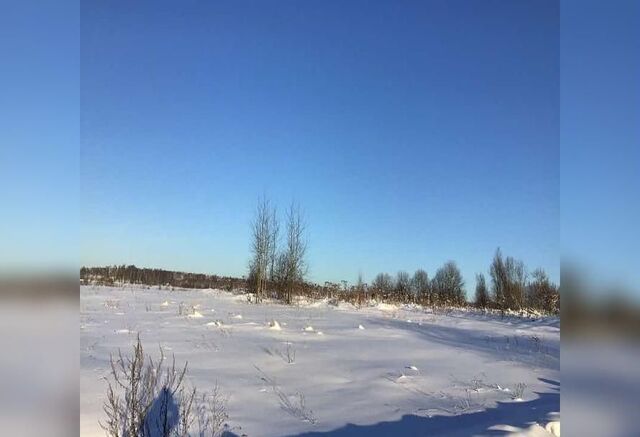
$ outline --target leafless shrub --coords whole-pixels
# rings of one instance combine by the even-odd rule
[[[257,366],[254,366],[261,376],[260,379],[270,385],[273,391],[278,397],[281,408],[286,412],[294,417],[312,424],[316,424],[317,420],[313,414],[313,411],[307,408],[304,394],[300,392],[296,392],[294,395],[290,396],[283,392],[279,387],[275,379],[269,376]]]
[[[471,399],[470,393],[467,389],[466,394],[466,396],[458,400],[454,406],[454,409],[459,412],[464,412],[469,411],[472,407],[473,403]]]
[[[273,356],[273,351],[270,349],[266,347],[262,346],[260,348],[266,353],[271,356]]]
[[[531,341],[533,346],[533,348],[536,352],[540,352],[541,350],[541,342],[540,338],[534,335],[534,336],[531,337]]]
[[[472,396],[472,390],[465,390],[465,396],[457,400],[453,408],[453,411],[455,414],[466,413],[473,411],[478,411],[484,409],[485,405],[484,401],[479,396],[479,394]]]
[[[228,416],[226,409],[228,398],[224,396],[217,382],[212,392],[208,394],[204,394],[200,397],[198,397],[197,410],[198,435],[201,437],[220,437],[227,428],[226,423]]]
[[[480,374],[476,375],[469,380],[465,379],[459,379],[452,376],[451,380],[454,385],[464,387],[468,391],[472,391],[478,394],[483,388],[491,387],[485,381],[486,375],[483,371]]]
[[[287,363],[290,364],[294,364],[296,360],[296,350],[295,348],[291,343],[287,343],[285,348],[284,349],[277,352],[280,357]]]
[[[118,300],[108,299],[103,304],[105,308],[112,309],[117,309],[120,307],[120,303]]]
[[[103,407],[108,419],[101,425],[110,437],[144,437],[152,435],[173,436],[187,436],[195,390],[188,390],[182,385],[187,368],[186,362],[183,370],[175,369],[175,356],[170,366],[164,369],[165,356],[160,348],[161,357],[156,363],[149,355],[145,357],[139,335],[133,349],[133,356],[125,358],[119,349],[117,357],[111,357],[111,380],[107,380],[108,384],[107,397]],[[118,396],[117,391],[123,392],[123,397]]]
[[[196,312],[196,308],[194,305],[188,304],[184,302],[180,302],[178,308],[178,315],[183,316],[190,316],[195,314]]]
[[[485,402],[478,393],[472,396],[472,390],[466,388],[464,397],[457,397],[449,393],[440,392],[434,396],[434,395],[427,394],[440,402],[445,402],[452,407],[447,406],[437,407],[430,409],[435,411],[438,410],[455,415],[475,411],[479,411],[485,409]]]
[[[284,411],[301,420],[306,421],[312,424],[316,424],[317,420],[313,414],[313,411],[307,408],[304,394],[300,392],[296,392],[295,395],[290,396],[281,391],[278,387],[274,386],[274,391],[278,396],[280,404]]]
[[[186,304],[184,302],[180,302],[178,308],[178,315],[180,316],[185,315],[186,308]]]
[[[471,381],[472,389],[477,392],[479,392],[481,388],[485,385],[482,379],[480,378],[473,378]]]
[[[521,382],[517,384],[516,385],[512,393],[512,399],[516,400],[517,399],[522,399],[523,397],[524,391],[526,387],[526,383]]]
[[[230,326],[226,326],[222,320],[218,319],[214,322],[221,336],[227,338],[232,336],[232,327]]]
[[[106,421],[99,423],[109,437],[185,437],[191,435],[196,419],[201,436],[218,436],[223,423],[227,418],[223,399],[217,384],[212,394],[197,397],[196,389],[185,387],[184,380],[187,370],[187,362],[182,369],[176,368],[174,356],[170,365],[165,367],[165,355],[160,347],[160,358],[156,361],[144,353],[139,335],[131,357],[124,357],[119,349],[117,357],[111,356],[111,373],[108,382],[107,398],[103,405]]]

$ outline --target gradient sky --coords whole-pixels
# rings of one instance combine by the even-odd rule
[[[431,276],[449,258],[458,261],[471,295],[476,272],[486,272],[496,248],[523,260],[531,270],[543,266],[556,283],[559,277],[559,12],[557,1],[491,1],[367,2],[363,1],[187,2],[97,0],[81,4],[81,262],[86,265],[124,264],[233,275],[245,275],[249,253],[249,226],[258,198],[266,193],[283,210],[293,198],[302,204],[308,219],[310,280],[354,281],[360,270],[369,282],[377,272],[425,268]]]

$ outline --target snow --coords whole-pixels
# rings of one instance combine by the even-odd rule
[[[269,323],[269,327],[271,330],[275,330],[279,331],[282,330],[281,326],[277,320],[273,320]]]
[[[378,303],[376,306],[376,308],[382,311],[392,312],[398,310],[398,307],[396,305],[384,303]]]
[[[127,355],[139,334],[146,352],[156,358],[159,345],[170,355],[174,353],[177,366],[188,360],[188,383],[202,390],[211,390],[217,381],[228,398],[229,424],[235,434],[253,436],[285,436],[480,435],[501,432],[533,436],[552,436],[559,427],[559,349],[560,331],[558,319],[526,319],[463,311],[435,312],[415,306],[378,304],[358,309],[351,304],[301,301],[290,307],[269,301],[259,305],[248,303],[245,296],[217,290],[160,290],[155,288],[81,286],[81,436],[104,436],[98,421],[104,418],[102,410],[109,370],[109,356],[120,348]],[[200,315],[196,320],[179,314],[178,305],[161,305],[165,302],[185,302]],[[287,363],[281,355],[288,347],[295,350],[295,363]],[[520,402],[514,402],[514,389],[525,383]],[[304,409],[299,406],[300,394],[305,399]],[[117,306],[104,304],[117,301]]]

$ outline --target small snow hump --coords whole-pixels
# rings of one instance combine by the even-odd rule
[[[365,329],[363,325],[361,324],[359,324],[358,327],[359,330],[363,330]]]
[[[560,437],[560,422],[558,421],[553,421],[546,424],[545,429],[547,432],[556,437]]]
[[[307,332],[313,332],[314,330],[315,329],[311,326],[306,326],[303,330]]]
[[[409,369],[414,371],[418,371],[418,368],[416,366],[412,365],[404,367],[407,369]]]
[[[280,325],[277,320],[276,321],[275,319],[270,322],[269,323],[269,329],[276,330],[280,331],[282,329]]]

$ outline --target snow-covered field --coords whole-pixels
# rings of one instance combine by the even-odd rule
[[[246,297],[217,290],[169,290],[154,288],[81,286],[81,381],[81,436],[105,435],[97,421],[103,418],[102,409],[110,367],[109,356],[120,348],[128,355],[139,333],[146,352],[157,357],[159,344],[167,355],[175,354],[177,366],[189,361],[188,382],[203,391],[212,389],[217,381],[229,399],[227,410],[232,433],[242,436],[297,436],[502,435],[510,432],[544,436],[559,427],[560,385],[560,329],[558,319],[524,320],[461,312],[436,314],[422,308],[381,305],[358,309],[344,303],[334,307],[323,301],[290,307],[274,303],[248,304]],[[305,408],[299,408],[300,393],[305,399]]]

